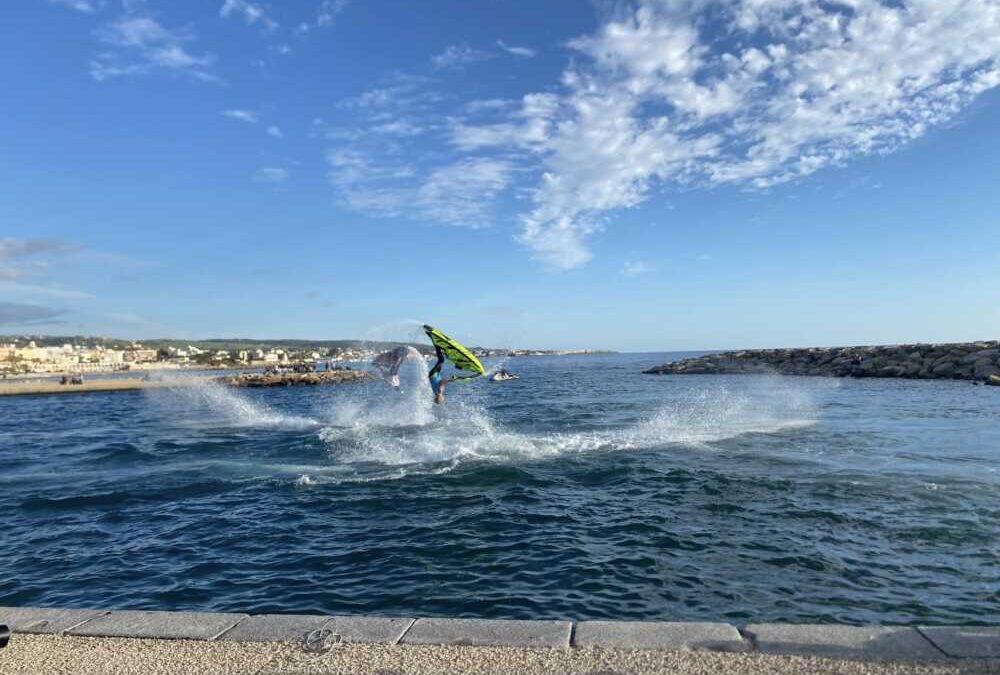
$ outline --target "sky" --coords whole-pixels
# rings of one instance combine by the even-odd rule
[[[417,2],[374,0],[8,0],[0,37],[0,334],[86,334],[133,338],[413,338],[424,321],[477,345],[641,351],[958,341],[1000,337],[1000,0],[706,0]]]

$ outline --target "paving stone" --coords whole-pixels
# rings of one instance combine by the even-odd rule
[[[722,623],[683,622],[584,621],[577,623],[574,640],[575,646],[633,649],[656,649],[689,650],[698,649],[733,652],[748,650],[748,645],[734,626]]]
[[[109,614],[97,618],[67,632],[71,635],[82,636],[212,640],[246,618],[245,614],[149,611],[114,611]]]
[[[939,648],[949,656],[964,658],[1000,658],[1000,627],[952,627],[948,626],[932,627],[920,626],[919,631]]]
[[[752,636],[758,649],[763,653],[775,654],[867,659],[918,660],[941,659],[945,656],[914,628],[873,626],[751,624],[746,627],[746,632]]]
[[[465,619],[418,619],[402,639],[401,644],[475,645],[479,646],[568,647],[572,623],[565,621]]]
[[[340,635],[342,642],[396,644],[404,634],[414,623],[414,619],[408,618],[374,617],[358,616],[331,616],[325,627]]]
[[[254,615],[237,624],[218,637],[219,640],[272,642],[302,639],[311,631],[321,629],[330,621],[330,617],[322,615]]]
[[[43,608],[27,607],[0,607],[0,624],[6,624],[13,633],[59,634],[66,630],[91,619],[107,614],[109,610]]]

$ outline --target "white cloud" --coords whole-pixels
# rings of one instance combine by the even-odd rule
[[[182,45],[193,40],[192,36],[185,31],[168,29],[150,16],[129,13],[119,19],[104,26],[98,32],[100,40],[112,49],[98,54],[90,63],[90,73],[98,82],[115,77],[147,74],[156,71],[184,73],[205,81],[218,81],[217,77],[209,71],[215,59],[211,54],[193,55]]]
[[[266,131],[268,135],[277,138],[283,138],[284,135],[280,128],[274,125],[270,125],[272,126],[268,126]]]
[[[84,13],[93,13],[104,6],[103,0],[49,0],[50,3],[59,5]]]
[[[289,176],[289,172],[287,169],[278,167],[262,167],[255,171],[252,178],[254,182],[274,184],[284,184],[287,180]]]
[[[497,46],[504,51],[510,54],[524,58],[533,58],[536,54],[535,50],[527,47],[521,46],[508,45],[502,40],[497,40]]]
[[[465,195],[480,194],[484,214],[493,212],[495,200],[512,191],[528,203],[520,215],[517,239],[542,263],[564,270],[591,260],[590,239],[611,226],[614,212],[639,206],[662,187],[709,188],[727,183],[758,190],[807,176],[825,167],[840,166],[861,155],[891,152],[952,118],[980,93],[1000,83],[1000,4],[995,0],[845,0],[820,4],[812,0],[638,0],[588,35],[569,42],[576,54],[555,88],[514,99],[468,100],[450,114],[441,109],[449,101],[431,90],[432,80],[405,76],[343,104],[357,110],[357,127],[327,130],[326,139],[340,146],[328,155],[331,183],[349,206],[378,215],[406,215],[449,222],[477,220],[470,201],[461,197],[443,206],[448,181]],[[497,55],[454,44],[431,61],[437,69],[452,68]],[[443,137],[446,147],[427,145]]]
[[[622,270],[622,274],[627,277],[633,277],[654,272],[655,268],[649,264],[643,261],[626,261],[623,266]]]
[[[253,111],[241,109],[232,109],[228,110],[221,111],[222,115],[233,119],[248,123],[255,123],[258,121],[259,117],[257,113]]]
[[[503,122],[487,123],[470,123],[466,120],[451,119],[451,143],[463,150],[474,150],[492,147],[538,149],[550,138],[552,124],[557,114],[560,103],[558,96],[550,94],[528,94],[523,98],[519,109],[506,114]],[[509,109],[507,102],[494,101],[492,102],[475,102],[466,106],[466,110],[491,112]]]
[[[533,192],[534,207],[524,215],[520,240],[540,259],[556,267],[573,267],[589,261],[588,237],[603,227],[609,213],[641,204],[655,187],[668,183],[709,186],[728,182],[761,189],[842,164],[859,155],[892,151],[950,119],[975,96],[1000,82],[1000,7],[995,0],[913,0],[905,4],[863,0],[824,4],[799,0],[692,0],[670,4],[647,1],[570,45],[588,60],[565,70],[559,115],[550,120],[550,135],[529,148],[540,155],[541,178]],[[503,122],[456,126],[451,142],[462,148],[517,144],[519,122],[511,118]]]
[[[468,44],[449,45],[443,52],[432,57],[431,62],[434,68],[439,69],[455,69],[460,68],[468,64],[493,58],[493,54],[483,51],[471,48]]]

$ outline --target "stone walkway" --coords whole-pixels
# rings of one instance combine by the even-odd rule
[[[585,673],[591,675],[646,673],[700,673],[889,675],[908,673],[934,675],[1000,673],[1000,627],[862,627],[819,625],[751,624],[742,630],[725,623],[663,623],[592,621],[508,621],[473,619],[433,619],[124,611],[0,607],[0,624],[8,624],[13,632],[8,646],[0,650],[0,675],[59,673],[241,673],[266,675],[281,673],[378,673],[382,675],[449,673]]]
[[[0,675],[305,675],[437,675],[536,674],[633,675],[653,673],[676,675],[981,675],[1000,673],[998,662],[981,660],[914,662],[858,660],[769,655],[760,653],[582,648],[540,648],[359,644],[339,643],[324,653],[306,652],[301,642],[252,642],[80,637],[26,634],[14,636],[7,648],[0,651]]]

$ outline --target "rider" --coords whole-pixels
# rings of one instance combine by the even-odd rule
[[[436,404],[440,405],[444,403],[444,390],[448,380],[442,377],[441,371],[445,361],[445,356],[441,348],[435,345],[437,360],[428,375]]]

